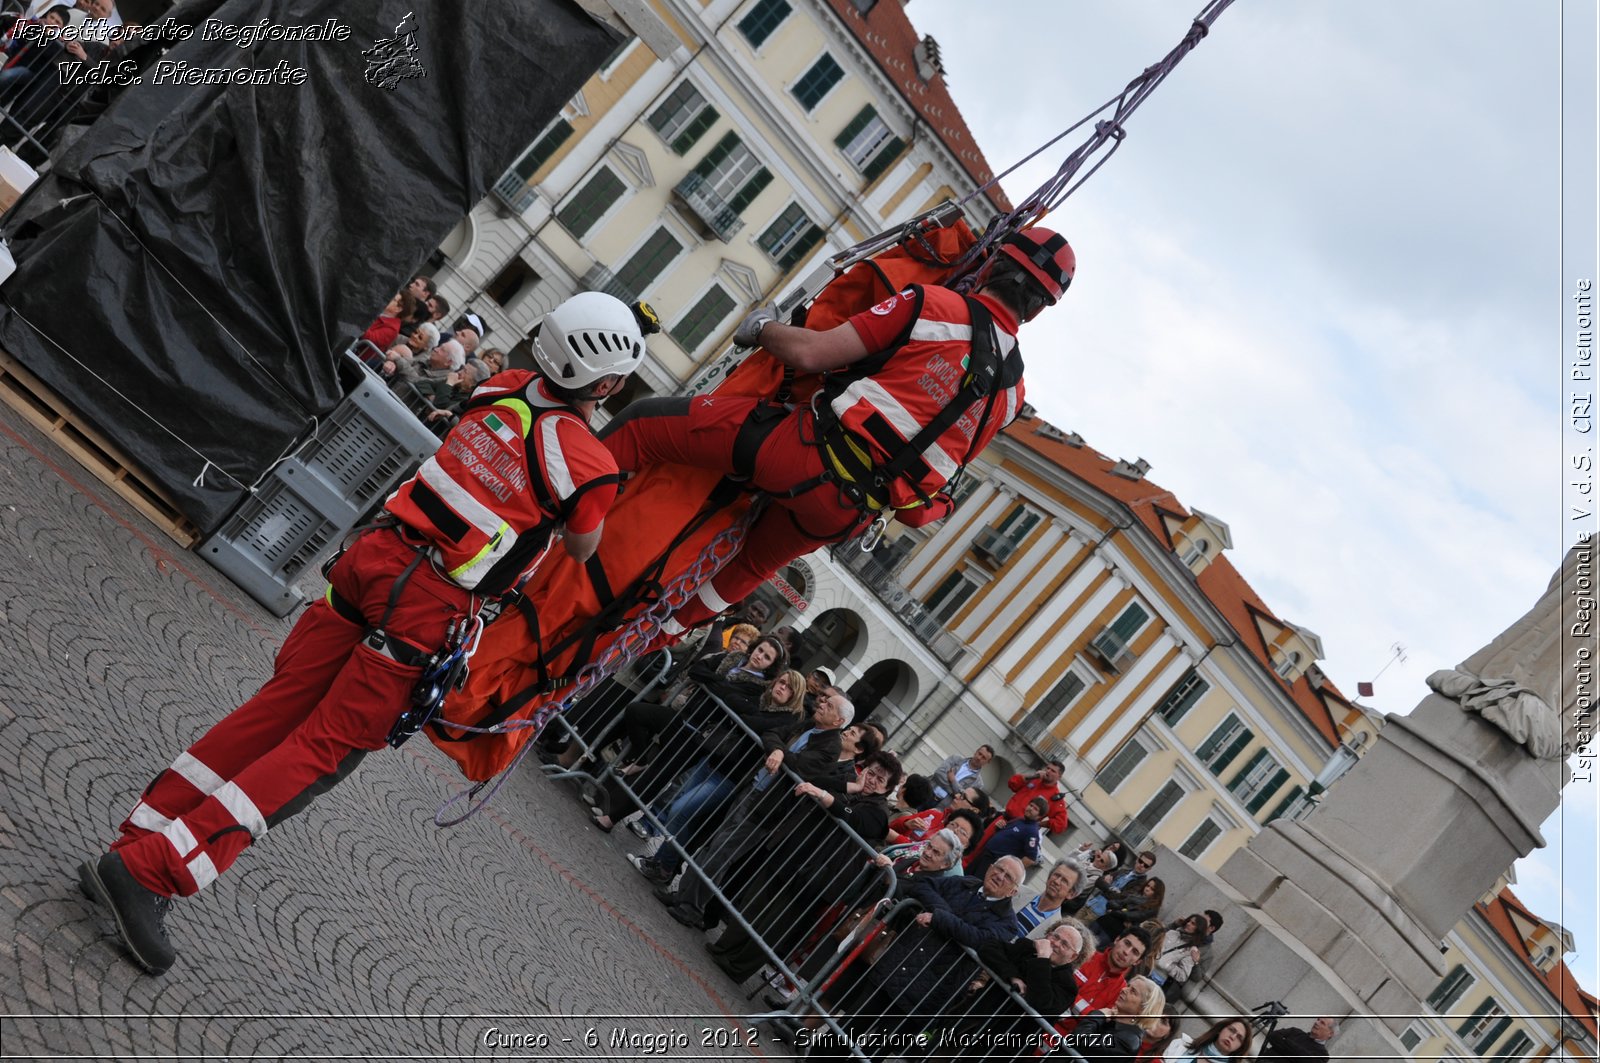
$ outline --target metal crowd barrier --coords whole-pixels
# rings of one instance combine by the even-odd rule
[[[0,73],[0,144],[9,148],[36,170],[45,171],[62,133],[98,86],[92,84],[63,85],[57,68],[58,59],[72,60],[57,44],[18,43],[0,59],[6,69]],[[22,13],[20,6],[7,4],[0,13],[0,24],[7,24]]]
[[[709,926],[719,913],[728,929],[708,948],[736,968],[728,973],[756,981],[748,1000],[762,993],[767,1009],[748,1015],[816,1056],[865,1060],[903,1057],[987,1060],[1026,1058],[1042,1047],[1061,1060],[1082,1059],[1019,994],[983,964],[974,950],[947,939],[944,947],[918,954],[918,963],[963,968],[968,975],[940,974],[934,987],[958,989],[944,997],[872,995],[872,965],[891,955],[884,943],[922,909],[914,900],[895,900],[892,872],[875,864],[876,848],[809,798],[791,793],[801,779],[788,767],[760,794],[752,783],[763,760],[761,737],[718,697],[696,690],[674,708],[643,700],[665,684],[663,662],[642,684],[613,680],[550,725],[573,745],[578,759],[570,769],[547,766],[554,778],[580,782],[593,803],[619,821],[632,815],[657,833],[653,858],[666,869],[679,868],[675,898],[699,897]],[[878,1015],[916,1016],[885,1029]],[[860,1015],[851,1010],[870,1000],[874,1011]]]
[[[880,906],[854,927],[844,946],[827,965],[813,998],[789,1004],[790,1042],[815,1058],[972,1060],[976,1061],[1026,1059],[1044,1052],[1061,1061],[1083,1059],[1054,1028],[1053,1021],[1035,1012],[1022,995],[982,961],[974,949],[929,930],[913,930],[915,916],[924,910],[916,900],[906,899]],[[921,933],[914,958],[894,950],[894,934]],[[820,1016],[833,1015],[837,1020],[824,1032]],[[885,987],[891,979],[908,983],[893,992]]]

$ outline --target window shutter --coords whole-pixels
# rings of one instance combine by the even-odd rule
[[[1457,1000],[1466,987],[1471,977],[1464,966],[1458,964],[1449,972],[1427,999],[1427,1004],[1437,1012],[1443,1013]]]
[[[1290,789],[1288,793],[1268,817],[1267,823],[1284,815],[1288,809],[1300,799],[1304,792],[1304,787],[1297,785]]]
[[[1457,1029],[1457,1033],[1464,1036],[1467,1030],[1471,1028],[1492,1008],[1496,1006],[1496,1002],[1490,997],[1481,1002],[1473,1013]]]
[[[728,205],[736,214],[742,212],[771,182],[774,175],[767,169],[763,167],[756,171],[733,198]]]
[[[1179,681],[1156,712],[1170,725],[1175,725],[1209,689],[1209,684],[1198,676],[1191,668]]]
[[[1134,634],[1148,620],[1148,615],[1144,609],[1136,603],[1131,603],[1111,625],[1110,630],[1125,644],[1130,642]]]
[[[525,180],[532,178],[534,174],[574,132],[573,125],[563,117],[559,117],[552,126],[529,150],[514,168],[515,172]]]
[[[896,137],[886,143],[874,158],[862,171],[865,179],[870,182],[876,179],[890,167],[905,148],[905,142],[902,138]]]
[[[1224,720],[1207,738],[1196,751],[1197,758],[1203,761],[1209,763],[1224,741],[1229,741],[1237,733],[1232,729],[1238,726],[1238,721],[1236,715],[1230,713]],[[1248,734],[1247,729],[1242,732]]]
[[[1253,733],[1245,728],[1240,735],[1233,741],[1212,766],[1214,773],[1220,774],[1244,749],[1253,738]],[[1236,777],[1235,782],[1246,774],[1263,756],[1267,755],[1267,751],[1263,748],[1257,752],[1243,771]]]
[[[811,252],[814,247],[823,239],[824,234],[821,228],[812,223],[808,229],[805,235],[795,242],[791,247],[779,260],[778,264],[781,269],[786,271],[794,266]]]
[[[1476,1051],[1482,1053],[1487,1051],[1512,1023],[1512,1017],[1506,1016],[1496,1021],[1474,1047]]]
[[[714,107],[706,105],[702,109],[671,142],[670,147],[673,152],[679,155],[685,154],[716,121],[720,115]]]
[[[728,132],[718,142],[695,167],[694,171],[703,178],[709,177],[712,171],[723,161],[728,157],[739,143],[739,139],[736,133]]]
[[[834,141],[837,147],[843,149],[859,134],[876,115],[875,108],[869,105],[861,110],[844,128]]]
[[[1247,810],[1252,813],[1259,811],[1267,802],[1270,798],[1289,778],[1289,773],[1283,769],[1279,769],[1265,786],[1247,805]]]
[[[1526,1033],[1518,1032],[1514,1037],[1510,1039],[1501,1051],[1494,1056],[1493,1063],[1515,1063],[1523,1058],[1532,1046],[1533,1041]]]
[[[602,168],[581,188],[571,201],[557,212],[557,219],[575,237],[583,237],[592,227],[596,220],[608,210],[624,192],[626,186],[609,168]]]

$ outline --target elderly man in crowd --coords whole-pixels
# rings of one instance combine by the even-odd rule
[[[1076,851],[1067,857],[1079,871],[1078,898],[1087,897],[1097,886],[1103,876],[1114,871],[1118,867],[1119,858],[1116,849],[1109,846],[1097,849],[1090,843],[1086,842]]]
[[[865,1052],[874,1059],[907,1054],[913,1040],[979,972],[960,946],[977,947],[1018,937],[1019,929],[1010,904],[1025,871],[1019,859],[1005,856],[994,863],[982,880],[971,877],[920,876],[900,880],[901,895],[918,901],[924,909],[899,935],[841,1004],[842,1026],[853,1039],[872,1045]],[[824,1058],[850,1058],[850,1045],[828,1031],[814,1038],[812,1055]]]
[[[994,758],[994,749],[985,743],[979,747],[969,758],[956,754],[941,762],[929,777],[934,789],[934,795],[941,807],[947,807],[952,796],[968,785],[981,785],[981,774],[984,768]]]

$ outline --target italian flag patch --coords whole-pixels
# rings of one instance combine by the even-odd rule
[[[510,445],[514,443],[519,435],[495,414],[490,413],[484,421],[485,426],[503,441]]]

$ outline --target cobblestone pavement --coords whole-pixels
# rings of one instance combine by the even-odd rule
[[[209,723],[254,691],[289,624],[273,619],[194,555],[184,553],[7,409],[0,406],[0,613],[6,653],[0,672],[0,1055],[8,1059],[161,1056],[195,1059],[455,1058],[628,1059],[653,1054],[703,1059],[749,1057],[742,1046],[744,995],[704,957],[699,936],[672,922],[622,860],[624,831],[611,838],[594,830],[566,787],[525,768],[505,786],[488,812],[448,831],[432,826],[433,811],[463,785],[453,766],[424,739],[367,759],[356,775],[251,849],[209,890],[176,906],[168,925],[181,957],[166,977],[148,978],[121,957],[105,916],[76,892],[75,865],[102,847],[148,780]],[[762,1043],[753,1054],[784,1056],[787,1050]],[[619,1045],[629,1035],[661,1038]]]

